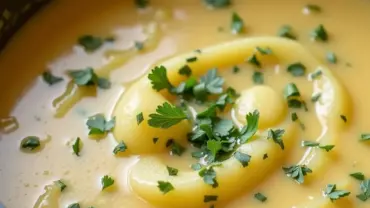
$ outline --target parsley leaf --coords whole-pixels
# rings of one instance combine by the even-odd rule
[[[264,82],[264,77],[263,73],[258,71],[254,71],[253,75],[252,76],[252,77],[254,84],[263,84]]]
[[[86,124],[88,127],[90,131],[89,130],[89,135],[99,135],[104,134],[110,131],[114,128],[115,124],[115,117],[113,117],[110,121],[106,121],[104,115],[102,114],[95,114],[97,115],[90,116],[87,121]]]
[[[368,201],[366,200],[370,199],[370,179],[369,179],[367,180],[362,181],[360,185],[360,190],[361,188],[362,193],[358,195],[355,196],[362,201]]]
[[[184,65],[183,67],[179,69],[178,73],[182,75],[188,76],[188,77],[192,74],[192,70],[191,69],[188,65]]]
[[[314,13],[320,13],[321,11],[321,7],[317,5],[311,4],[309,4],[305,6],[304,9],[305,10],[306,10],[310,13],[316,12]]]
[[[287,71],[293,75],[295,77],[304,76],[305,74],[306,68],[302,63],[298,62],[292,64],[287,67]]]
[[[143,50],[144,46],[144,43],[140,41],[135,41],[134,44],[136,49],[139,51]]]
[[[41,146],[40,138],[35,136],[29,136],[22,139],[20,146],[22,149],[26,149],[30,151],[31,151]]]
[[[256,54],[254,54],[248,58],[247,61],[249,63],[259,68],[261,67],[261,64],[257,58]]]
[[[331,151],[335,146],[336,145],[327,145],[321,146],[320,144],[319,148],[325,150],[327,152]]]
[[[85,51],[92,52],[96,50],[102,46],[104,42],[104,40],[102,38],[91,35],[85,35],[78,38],[78,44],[82,46],[85,50]]]
[[[316,70],[316,71],[310,74],[310,78],[313,80],[318,78],[322,75],[322,71],[320,70]]]
[[[217,195],[205,195],[204,197],[204,201],[205,203],[213,201],[217,201],[218,197]]]
[[[214,188],[218,187],[218,183],[216,179],[216,173],[213,168],[212,166],[207,168],[206,167],[202,168],[199,172],[199,176],[201,176],[206,184],[212,185],[213,189]]]
[[[332,52],[327,52],[326,57],[327,60],[331,63],[336,64],[337,62],[337,56]]]
[[[304,165],[293,165],[289,167],[283,167],[283,170],[286,175],[294,180],[300,184],[302,184],[304,181],[304,175],[305,177],[308,173],[312,173],[312,170],[306,166]]]
[[[259,115],[259,111],[257,110],[256,109],[253,113],[249,113],[246,115],[247,125],[244,127],[243,128],[240,133],[241,134],[240,139],[240,143],[242,144],[248,142],[250,138],[252,138],[255,133],[257,132],[258,128]]]
[[[147,7],[150,2],[148,1],[150,0],[135,0],[135,3],[137,7],[142,9]]]
[[[153,143],[156,144],[158,142],[159,138],[153,138]]]
[[[321,97],[321,93],[317,93],[315,94],[311,97],[311,101],[315,103],[315,102],[319,101],[320,97]]]
[[[315,40],[320,40],[326,42],[328,39],[328,35],[326,30],[322,24],[321,24],[315,28],[311,33],[312,38]]]
[[[259,192],[255,194],[254,193],[254,197],[258,200],[262,202],[265,202],[267,199],[268,198],[261,193]]]
[[[76,140],[75,141],[75,142],[72,147],[74,153],[78,156],[80,156],[80,153],[79,155],[80,151],[80,146],[81,146],[80,142],[80,138],[78,136]]]
[[[269,128],[268,133],[267,139],[271,139],[277,144],[280,146],[283,151],[284,149],[284,145],[282,137],[285,132],[286,131],[282,129],[278,129],[274,130],[270,129]]]
[[[229,6],[231,4],[231,0],[205,0],[205,3],[210,6],[216,8],[221,8]]]
[[[215,158],[217,153],[217,152],[221,150],[222,148],[222,143],[221,141],[213,140],[208,140],[207,143],[207,148]]]
[[[181,156],[185,150],[185,148],[179,144],[173,141],[171,143],[171,153],[176,155]]]
[[[99,88],[104,89],[108,89],[112,86],[111,85],[110,81],[104,78],[99,78],[95,73],[91,67],[88,67],[84,69],[75,70],[71,70],[68,72],[69,76],[71,76],[75,84],[76,84],[79,86],[84,86],[97,85]]]
[[[218,76],[217,73],[217,69],[210,69],[205,76],[201,77],[201,83],[204,83],[205,85],[205,89],[207,89],[207,93],[208,92],[212,94],[218,94],[222,93],[223,89],[222,86],[224,82],[224,80],[223,78]]]
[[[197,61],[197,57],[193,56],[195,57],[190,57],[186,59],[186,62],[191,63]]]
[[[148,120],[148,124],[153,127],[158,128],[165,128],[165,129],[177,124],[178,123],[185,119],[187,119],[187,116],[185,112],[180,108],[172,105],[167,102],[166,102],[161,105],[163,106],[159,105],[156,110],[157,113],[149,115],[150,119]]]
[[[361,181],[365,180],[365,177],[363,173],[359,172],[353,172],[355,173],[351,173],[350,176],[356,179]]]
[[[174,189],[173,185],[169,182],[163,181],[158,181],[158,186],[157,186],[162,193],[165,194],[173,190],[174,190]]]
[[[234,66],[232,69],[233,73],[235,74],[239,72],[240,70],[241,69],[237,66]]]
[[[250,162],[251,158],[251,156],[247,154],[237,151],[234,154],[235,159],[236,159],[241,163],[243,167],[247,167],[249,162]]]
[[[79,203],[74,203],[72,204],[71,204],[67,207],[70,208],[80,208],[80,207]]]
[[[231,23],[231,27],[232,33],[239,34],[243,32],[244,28],[244,23],[241,17],[235,12],[233,12],[232,17]]]
[[[263,156],[263,160],[267,159],[268,158],[268,154],[266,152]]]
[[[347,120],[347,117],[344,115],[340,115],[340,117],[346,124]]]
[[[268,47],[264,48],[260,47],[257,46],[256,48],[259,53],[263,55],[271,55],[272,54],[272,50]]]
[[[366,133],[362,134],[361,133],[361,137],[360,141],[370,141],[370,134],[364,134]]]
[[[166,166],[168,172],[170,176],[177,176],[179,171],[178,169],[168,166]]]
[[[101,178],[102,190],[103,190],[113,185],[115,181],[114,180],[114,179],[107,175],[106,175],[104,176],[103,176],[102,180]]]
[[[61,180],[57,180],[59,181],[55,181],[55,184],[60,187],[61,193],[66,187],[67,189],[67,185]]]
[[[120,141],[113,150],[113,152],[115,155],[119,153],[120,152],[125,152],[127,148],[126,144],[122,141]]]
[[[194,163],[196,164],[192,164],[191,167],[194,171],[198,171],[198,170],[202,169],[202,165],[198,163]]]
[[[60,82],[64,80],[62,79],[64,78],[55,76],[51,73],[52,72],[47,71],[43,72],[42,77],[45,82],[50,86]]]
[[[285,99],[290,99],[288,98],[296,97],[300,96],[300,93],[297,87],[294,83],[290,83],[286,85],[284,89],[284,95]]]
[[[320,144],[321,143],[309,141],[302,141],[301,146],[304,147],[318,147]]]
[[[278,31],[277,34],[278,36],[290,39],[295,40],[296,38],[295,34],[294,34],[291,26],[287,25],[283,25]]]
[[[152,69],[151,73],[148,74],[148,78],[151,82],[153,90],[154,89],[157,91],[159,91],[163,89],[168,89],[170,92],[173,87],[171,83],[169,81],[167,75],[167,69],[163,66],[157,66],[153,69]]]
[[[336,189],[336,185],[334,184],[328,184],[324,192],[324,195],[328,197],[329,197],[329,198],[332,202],[340,198],[350,195],[350,193],[349,191],[339,190]]]
[[[144,122],[144,117],[142,112],[141,112],[136,115],[137,125],[139,125],[143,120]]]

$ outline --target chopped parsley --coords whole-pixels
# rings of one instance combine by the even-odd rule
[[[113,178],[107,175],[105,175],[105,177],[104,175],[102,179],[101,177],[102,190],[103,190],[113,185],[115,181]]]
[[[155,114],[151,114],[149,115],[150,119],[148,120],[148,124],[153,127],[158,128],[163,128],[165,129],[177,124],[183,120],[188,118],[187,117],[187,116],[183,109],[172,105],[167,102],[166,102],[161,106],[162,105],[157,106],[156,112]]]
[[[233,12],[232,17],[231,23],[231,27],[232,33],[237,34],[239,34],[243,32],[244,28],[244,23],[241,17],[235,12]]]
[[[267,197],[261,193],[259,192],[255,194],[254,193],[254,197],[261,202],[265,202],[267,199]]]
[[[55,184],[60,188],[61,192],[64,191],[65,188],[67,188],[67,185],[61,180],[57,180],[59,181],[55,181]]]
[[[321,78],[322,72],[321,70],[316,70],[316,71],[310,74],[310,78],[313,80],[318,79],[320,76]]]
[[[293,165],[289,167],[283,167],[283,170],[286,175],[291,178],[298,183],[301,184],[304,182],[304,175],[305,177],[308,173],[312,173],[312,170],[306,166],[304,165]]]
[[[311,33],[312,38],[315,40],[319,40],[325,42],[328,40],[328,35],[326,30],[322,24],[321,24],[315,28]]]
[[[282,37],[290,39],[295,40],[297,39],[294,33],[293,32],[292,27],[288,25],[284,25],[278,30],[277,35],[280,37]]]
[[[71,70],[68,72],[69,76],[71,76],[75,84],[76,84],[79,86],[88,86],[95,85],[102,89],[108,89],[112,86],[111,85],[110,81],[104,78],[101,78],[96,75],[93,69],[94,68],[88,67],[84,69],[75,70]]]
[[[277,144],[281,147],[282,150],[284,150],[284,145],[283,140],[282,138],[285,132],[285,130],[283,129],[278,129],[274,130],[270,129],[269,128],[268,133],[267,139],[271,139]]]
[[[137,125],[139,125],[143,120],[144,122],[144,117],[142,112],[141,112],[136,115]]]
[[[350,195],[350,193],[349,191],[341,190],[337,190],[335,184],[328,184],[324,192],[324,195],[329,198],[332,202],[340,198]]]
[[[144,43],[140,41],[135,41],[134,44],[136,49],[139,51],[143,50],[144,46]]]
[[[259,68],[261,67],[261,64],[257,58],[256,54],[254,54],[248,58],[247,61],[249,63]]]
[[[80,208],[80,204],[78,203],[74,203],[72,204],[71,204],[67,207],[70,208]]]
[[[215,8],[220,8],[229,7],[227,6],[231,5],[231,0],[204,0],[204,1],[207,5],[212,7]]]
[[[219,151],[222,149],[222,142],[217,140],[208,140],[207,143],[207,148],[211,153],[214,156],[212,157],[216,157],[216,155],[218,152]]]
[[[294,122],[298,120],[298,116],[296,112],[292,112],[294,113],[291,113],[291,120]]]
[[[82,46],[87,52],[92,52],[96,50],[102,46],[104,42],[104,41],[101,37],[97,37],[92,35],[85,35],[78,38],[78,44]]]
[[[217,195],[204,195],[204,200],[203,200],[205,203],[215,201],[217,201],[218,197]]]
[[[39,147],[40,147],[41,144],[40,139],[39,137],[33,136],[29,136],[22,139],[20,146],[22,149],[26,149],[27,150],[32,151]]]
[[[266,152],[263,156],[263,160],[267,159],[268,158],[268,154]]]
[[[327,61],[331,63],[336,64],[337,62],[337,58],[336,54],[335,54],[332,52],[327,52],[326,57]]]
[[[216,173],[213,168],[212,166],[208,167],[203,167],[200,171],[199,169],[198,175],[202,177],[204,182],[209,185],[210,185],[214,188],[218,187],[218,183],[216,179]]]
[[[186,62],[191,63],[197,61],[197,57],[193,56],[195,57],[190,57],[186,59]]]
[[[159,138],[153,138],[153,143],[156,144],[158,142]]]
[[[179,144],[173,141],[171,143],[171,153],[175,155],[181,156],[185,150],[185,148]]]
[[[81,141],[79,137],[77,137],[73,145],[72,146],[73,152],[77,155],[75,156],[80,156]]]
[[[149,5],[150,1],[148,0],[135,0],[135,5],[136,3],[137,8],[141,8],[141,9],[145,8]]]
[[[158,186],[157,186],[162,193],[165,194],[173,190],[174,190],[174,189],[173,185],[169,182],[163,181],[158,181]]]
[[[340,117],[346,124],[347,120],[347,117],[344,115],[340,115]]]
[[[241,69],[237,66],[234,66],[232,69],[234,74],[238,73],[240,70]]]
[[[311,101],[315,103],[315,102],[319,101],[320,97],[321,97],[321,93],[317,93],[315,94],[311,97]]]
[[[319,148],[324,150],[328,152],[334,148],[336,146],[334,145],[320,145],[320,143],[311,141],[302,141],[301,146],[304,147],[319,147]]]
[[[305,10],[309,12],[310,13],[320,13],[322,11],[320,6],[312,4],[309,4],[305,6],[304,9]]]
[[[42,77],[45,82],[50,86],[60,82],[64,80],[63,79],[62,77],[54,76],[51,72],[47,71],[46,71],[42,73]]]
[[[120,152],[124,152],[128,149],[127,148],[126,144],[122,141],[120,141],[115,147],[113,150],[113,152],[115,155],[119,153]]]
[[[104,115],[102,114],[95,114],[97,115],[90,116],[87,121],[86,124],[88,127],[89,131],[89,135],[102,135],[109,132],[114,128],[115,124],[115,117],[114,117],[109,121],[106,120]]]
[[[184,75],[188,77],[192,74],[192,70],[191,69],[188,65],[185,65],[179,69],[178,73],[182,75]]]
[[[360,190],[361,188],[362,193],[358,195],[355,196],[362,201],[368,201],[366,200],[370,199],[370,179],[369,179],[367,180],[362,181],[360,185]]]
[[[166,166],[168,172],[170,176],[177,176],[179,171],[178,169],[168,166]]]
[[[157,66],[153,69],[152,69],[151,73],[148,74],[148,78],[151,82],[153,90],[154,89],[157,91],[159,91],[163,89],[168,89],[170,92],[173,87],[171,83],[169,81],[167,75],[167,69],[163,66]]]
[[[247,167],[251,159],[251,156],[247,154],[243,153],[239,151],[237,151],[233,154],[235,158],[236,159],[241,163],[243,167]]]
[[[283,95],[284,93],[284,97],[287,101],[289,109],[290,108],[301,108],[303,105],[303,107],[306,111],[308,110],[304,101],[301,99],[299,90],[298,90],[297,86],[293,83],[289,83],[285,86],[284,90]]]
[[[247,125],[243,127],[240,133],[240,143],[242,144],[248,142],[258,130],[259,112],[260,111],[256,110],[252,113],[251,112],[246,115]]]
[[[363,173],[359,172],[353,172],[355,173],[351,173],[350,176],[356,179],[361,181],[365,180],[365,177]]]
[[[325,150],[327,152],[331,151],[335,146],[336,145],[325,145],[321,146],[320,144],[319,148]]]
[[[254,71],[253,76],[252,74],[252,79],[255,85],[256,84],[263,84],[264,82],[264,76],[262,72],[258,71]]]
[[[370,134],[361,134],[361,137],[360,141],[370,141]]]
[[[264,48],[260,47],[257,46],[256,49],[261,55],[271,55],[272,54],[272,50],[268,47]]]
[[[302,63],[298,62],[292,64],[287,67],[287,72],[291,73],[294,77],[304,76],[305,74],[306,68]]]

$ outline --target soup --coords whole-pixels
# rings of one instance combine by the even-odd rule
[[[50,3],[20,30],[0,55],[1,123],[0,152],[0,205],[7,208],[106,207],[231,207],[309,207],[351,207],[364,208],[370,206],[370,168],[366,158],[369,151],[370,133],[368,117],[370,100],[365,85],[369,76],[366,48],[370,47],[369,38],[370,2],[363,0],[313,1],[295,0],[229,1],[225,0],[151,1],[129,1],[65,0]]]

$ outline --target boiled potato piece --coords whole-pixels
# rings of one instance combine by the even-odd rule
[[[165,102],[168,102],[161,94],[156,92],[151,88],[150,83],[143,80],[141,80],[128,89],[123,95],[118,102],[113,113],[116,118],[116,125],[113,133],[117,141],[123,141],[127,146],[128,151],[132,153],[136,153],[140,154],[145,153],[150,153],[163,152],[166,148],[166,143],[170,138],[182,144],[186,139],[187,133],[191,131],[191,126],[189,122],[185,120],[167,129],[155,128],[148,125],[149,114],[155,113],[157,106],[161,105]],[[144,119],[139,125],[137,122],[136,115],[142,112]],[[156,143],[153,142],[153,138],[159,138]]]
[[[189,170],[179,171],[178,176],[169,176],[166,168],[166,164],[157,157],[150,157],[142,158],[132,169],[129,175],[129,179],[132,190],[142,198],[151,203],[160,207],[209,207],[203,201],[204,195],[218,195],[218,203],[227,201],[238,195],[249,191],[262,180],[278,167],[282,165],[283,157],[287,154],[295,141],[295,136],[297,127],[293,124],[285,128],[286,132],[283,139],[287,149],[283,150],[276,144],[272,141],[265,138],[257,139],[241,146],[238,151],[251,155],[251,159],[247,167],[243,168],[242,164],[232,156],[222,163],[222,167],[213,167],[217,174],[216,179],[220,185],[216,188],[213,188],[209,185],[204,183],[203,179],[199,176],[197,171]],[[164,195],[157,186],[159,181],[169,181],[176,189]],[[265,153],[269,155],[269,159],[262,160]]]

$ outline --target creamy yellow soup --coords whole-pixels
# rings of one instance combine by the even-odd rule
[[[370,130],[368,118],[370,102],[366,84],[370,76],[368,65],[370,2],[365,0],[309,0],[235,0],[223,7],[211,7],[211,3],[228,1],[172,0],[152,0],[142,8],[133,1],[61,0],[52,2],[28,22],[14,37],[0,55],[1,122],[0,153],[0,207],[21,208],[93,207],[98,208],[143,207],[251,207],[328,208],[332,207],[361,208],[370,207],[370,167],[368,161]],[[110,87],[88,77],[87,81],[70,74],[70,70],[85,69],[92,67],[93,75],[110,82]],[[182,103],[180,98],[186,94],[178,86],[192,78],[199,85],[187,92],[191,98]],[[90,50],[78,40],[86,34],[100,39],[102,43]],[[45,71],[63,79],[49,85],[41,75]],[[97,113],[104,117],[101,131],[93,128]],[[199,153],[194,134],[202,133],[203,152]],[[205,110],[217,114],[218,118],[206,114]],[[169,114],[163,119],[161,109]],[[234,89],[236,93],[229,93],[228,87]],[[229,96],[227,101],[220,96]]]

